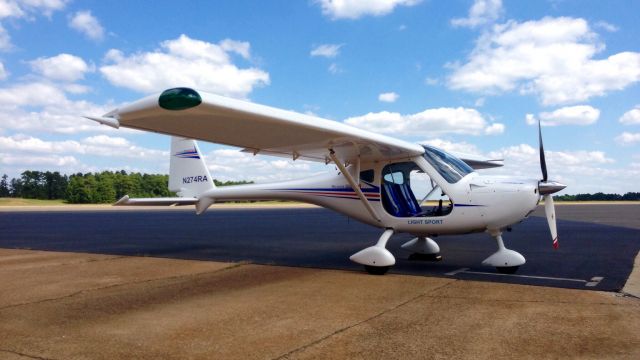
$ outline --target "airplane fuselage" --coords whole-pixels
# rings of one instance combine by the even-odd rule
[[[393,229],[397,232],[403,232],[423,236],[446,234],[460,234],[501,229],[522,221],[536,208],[540,198],[538,192],[538,180],[526,180],[507,177],[486,176],[475,172],[470,173],[455,183],[449,183],[421,157],[406,159],[412,162],[432,180],[450,200],[449,208],[438,213],[437,209],[431,213],[400,216],[390,213],[384,205],[386,195],[383,189],[383,169],[390,163],[361,164],[358,172],[355,165],[348,167],[352,176],[356,177],[368,170],[373,170],[373,179],[366,180],[359,178],[360,189],[378,216],[380,221],[371,216],[364,207],[361,200],[342,174],[337,171],[305,179],[267,184],[254,184],[214,188],[202,194],[199,199],[208,198],[216,202],[251,200],[288,200],[309,203],[330,209],[376,227]]]

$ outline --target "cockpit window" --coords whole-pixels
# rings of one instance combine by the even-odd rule
[[[439,173],[448,183],[455,183],[474,170],[471,167],[461,160],[443,151],[427,145],[422,145],[425,149],[425,153],[423,156]]]

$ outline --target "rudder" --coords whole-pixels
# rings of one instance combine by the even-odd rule
[[[213,180],[211,177],[199,148],[195,140],[178,137],[172,137],[171,145],[170,160],[169,190],[175,192],[181,197],[197,197],[201,194],[215,187]]]

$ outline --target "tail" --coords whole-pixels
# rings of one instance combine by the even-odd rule
[[[195,140],[178,137],[172,137],[171,145],[170,162],[169,190],[177,193],[179,197],[197,197],[201,194],[216,187],[211,177],[199,148]]]

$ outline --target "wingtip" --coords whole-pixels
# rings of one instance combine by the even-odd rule
[[[126,205],[129,201],[130,198],[129,195],[124,195],[123,197],[119,199],[116,203],[113,204],[113,206],[121,206]]]
[[[118,129],[120,125],[118,119],[110,117],[101,117],[84,115],[83,117],[90,120],[95,121],[101,124],[105,125]]]

